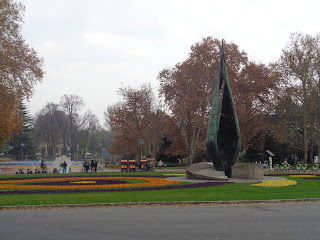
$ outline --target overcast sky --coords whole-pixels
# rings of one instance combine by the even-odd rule
[[[46,74],[42,82],[35,87],[35,93],[28,105],[31,115],[35,114],[49,102],[59,103],[60,98],[65,94],[74,94],[82,97],[85,103],[84,111],[89,109],[97,115],[101,124],[104,124],[103,111],[120,100],[117,91],[121,85],[137,87],[144,83],[150,82],[156,91],[158,86],[157,75],[165,67],[172,66],[186,59],[190,50],[191,45],[208,36],[234,42],[243,50],[247,52],[250,59],[267,64],[277,60],[281,54],[281,49],[285,47],[289,40],[290,33],[299,31],[305,34],[315,35],[319,31],[320,15],[320,1],[316,0],[219,0],[85,0],[22,0],[26,7],[23,34],[28,44],[36,49],[40,57],[44,58]]]

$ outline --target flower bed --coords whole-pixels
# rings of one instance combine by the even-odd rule
[[[11,189],[16,190],[21,189],[25,190],[26,189],[71,189],[94,188],[102,188],[125,187],[137,187],[152,186],[171,185],[180,183],[180,181],[169,181],[161,178],[157,178],[141,177],[140,178],[134,177],[119,177],[115,176],[113,177],[92,177],[88,178],[78,177],[53,178],[27,179],[23,180],[17,179],[19,180],[14,180],[0,181],[0,189]],[[124,180],[126,183],[118,184],[116,186],[112,183],[106,184],[73,184],[70,182],[79,181],[88,181],[88,179],[95,181],[96,180]],[[127,183],[126,180],[138,180],[144,182],[138,183]],[[66,181],[70,183],[69,185],[60,185],[59,182],[61,181]],[[41,182],[46,183],[42,185],[34,185],[31,183],[36,183]],[[53,185],[49,182],[54,182],[57,183]]]
[[[66,177],[50,177],[14,178],[0,180],[0,194],[19,194],[42,193],[67,193],[90,192],[104,192],[137,191],[155,190],[174,189],[204,187],[226,184],[225,182],[208,182],[192,184],[183,184],[179,181],[171,181],[160,177],[138,176],[85,176],[81,177],[77,176],[70,176]]]
[[[126,181],[122,180],[123,181],[119,180],[96,180],[98,179],[91,181],[86,180],[68,181],[62,181],[44,182],[31,182],[27,184],[30,185],[47,185],[54,186],[58,185],[61,186],[65,185],[69,186],[76,185],[87,185],[91,184],[102,185],[111,185],[109,184],[116,185],[113,187],[116,187],[117,184],[123,184],[127,183]]]
[[[317,176],[315,175],[289,175],[289,177],[302,178],[314,178]]]
[[[283,187],[295,185],[297,184],[297,182],[293,180],[276,180],[272,181],[264,181],[260,183],[256,184],[252,184],[249,186],[260,187]]]
[[[0,181],[5,180],[20,180],[39,179],[43,179],[48,178],[48,176],[36,175],[30,175],[27,174],[23,175],[14,175],[17,177],[10,177],[0,178]],[[94,177],[94,175],[88,175],[84,174],[76,175],[72,174],[72,176],[69,175],[68,177],[80,177],[84,179],[88,179]],[[51,174],[50,179],[55,179],[64,178],[67,176],[63,174],[60,175],[52,175]],[[161,175],[149,175],[146,177],[150,178],[162,178],[165,176]],[[103,175],[104,177],[108,176],[109,177],[128,177],[128,175]],[[132,177],[145,177],[147,176],[145,175],[132,175]],[[177,174],[170,174],[171,177],[179,176]],[[97,176],[96,174],[95,176]]]
[[[273,173],[271,174],[264,174],[264,176],[280,176],[278,177],[285,176],[295,177],[298,176],[311,176],[309,175],[316,176],[320,176],[319,174],[309,174],[293,173]]]

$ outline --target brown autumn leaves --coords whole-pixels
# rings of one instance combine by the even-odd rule
[[[220,47],[221,39],[207,37],[191,46],[189,57],[184,61],[160,71],[158,78],[160,86],[157,98],[149,84],[144,84],[139,88],[123,87],[118,91],[123,101],[109,107],[105,114],[107,122],[112,130],[116,133],[115,140],[112,146],[112,152],[123,153],[130,155],[140,155],[139,139],[145,139],[144,154],[154,156],[164,151],[168,155],[187,154],[188,136],[190,140],[191,157],[200,156],[205,150],[205,142],[207,126],[212,102],[214,88],[218,75]],[[309,151],[320,144],[320,35],[312,36],[296,33],[291,35],[289,44],[283,49],[279,61],[266,65],[249,60],[247,53],[239,50],[238,46],[230,41],[225,43],[225,52],[228,72],[239,121],[244,148],[248,148],[249,141],[259,133],[263,135],[267,132],[280,142],[288,142],[294,147],[304,151],[305,162]],[[43,60],[38,56],[34,49],[27,44],[21,35],[21,25],[23,21],[24,6],[12,0],[0,0],[0,145],[14,133],[22,128],[22,118],[19,114],[18,109],[19,102],[32,96],[34,85],[42,80],[44,74],[43,67]],[[171,143],[170,148],[162,148],[164,139]]]
[[[43,60],[37,56],[35,50],[25,43],[20,31],[23,18],[24,6],[20,3],[16,3],[10,0],[0,0],[0,103],[0,145],[14,133],[22,128],[22,116],[20,116],[18,110],[19,102],[32,96],[33,90],[33,86],[38,82],[40,82],[44,74],[42,69],[43,65]]]
[[[186,154],[188,137],[188,120],[189,126],[191,158],[205,151],[205,141],[208,121],[211,109],[214,87],[218,77],[220,48],[221,40],[208,37],[193,45],[188,59],[170,68],[163,69],[158,76],[160,83],[159,100],[155,99],[150,85],[143,85],[140,89],[122,88],[119,93],[124,101],[107,109],[106,118],[112,130],[118,132],[113,148],[113,152],[119,152],[126,148],[126,153],[137,154],[139,150],[138,139],[142,138],[146,140],[147,152],[154,157],[161,149],[161,140],[165,138],[172,142],[172,146],[167,150],[165,154]],[[237,45],[233,43],[225,43],[225,49],[228,72],[239,117],[244,145],[260,130],[267,128],[265,113],[270,107],[269,97],[271,96],[275,83],[269,67],[249,61],[247,55],[244,51],[240,51]]]
[[[261,141],[259,150],[264,151],[263,140],[266,133],[277,141],[290,143],[291,147],[304,151],[304,161],[307,162],[307,152],[320,144],[320,108],[319,104],[320,90],[320,39],[319,34],[315,36],[304,35],[300,33],[295,33],[290,36],[290,43],[282,50],[282,54],[277,62],[266,65],[249,60],[246,52],[240,51],[237,45],[231,42],[226,42],[225,49],[227,68],[240,125],[244,150],[248,147],[251,139],[255,137],[256,141]],[[119,89],[123,101],[114,106],[110,106],[105,114],[111,129],[117,133],[112,149],[113,152],[123,152],[134,155],[139,155],[140,148],[137,142],[141,137],[147,141],[146,154],[155,155],[164,151],[166,155],[187,154],[188,138],[190,141],[191,159],[195,159],[205,153],[205,142],[207,126],[212,103],[214,87],[218,77],[220,48],[221,40],[208,37],[191,46],[189,56],[185,61],[164,69],[159,73],[158,78],[160,84],[158,100],[155,99],[150,85],[143,85],[140,89],[126,88]],[[162,149],[161,139],[165,139],[173,143],[170,148]]]

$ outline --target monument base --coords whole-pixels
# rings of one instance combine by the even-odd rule
[[[253,179],[261,179],[264,177],[264,173],[263,168],[264,168],[262,164],[254,163],[250,163],[248,164],[241,165],[237,166],[234,166],[232,169],[232,177],[234,178]]]
[[[212,180],[227,181],[228,179],[227,175],[226,177],[223,171],[218,171],[214,169],[213,163],[209,162],[203,162],[199,163],[193,164],[187,167],[186,172],[186,178],[189,179],[195,179],[208,180]]]

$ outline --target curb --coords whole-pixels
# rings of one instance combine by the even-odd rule
[[[243,205],[255,205],[278,204],[288,204],[310,203],[314,202],[315,203],[320,202],[320,198],[307,198],[305,199],[285,199],[263,200],[248,200],[226,201],[186,201],[164,202],[140,202],[118,203],[113,203],[91,204],[71,204],[49,205],[31,205],[9,206],[0,206],[0,210],[17,210],[40,209],[66,209],[89,208],[110,208],[147,207],[169,207],[173,206],[175,207],[198,206],[219,206],[228,205],[232,206]]]

